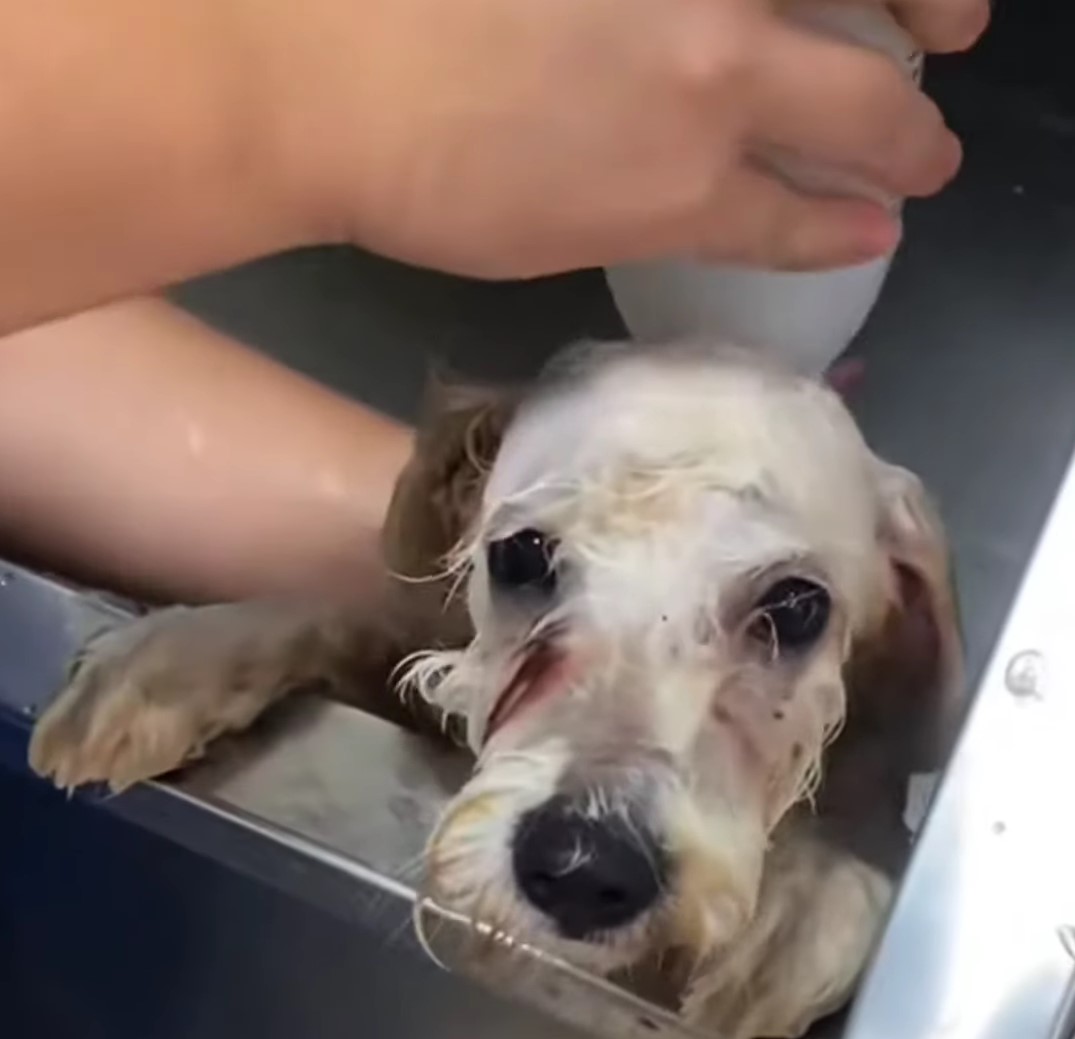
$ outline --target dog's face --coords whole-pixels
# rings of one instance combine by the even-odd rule
[[[701,957],[733,938],[753,913],[769,837],[789,808],[815,790],[825,748],[845,718],[844,668],[854,643],[883,624],[897,593],[893,562],[880,543],[886,505],[880,470],[837,398],[818,386],[732,359],[636,356],[601,364],[544,390],[516,415],[496,456],[473,528],[461,547],[474,639],[464,651],[428,655],[415,665],[410,676],[433,701],[464,718],[478,762],[473,778],[447,811],[428,849],[429,893],[436,901],[579,964],[605,972],[633,963],[657,947],[682,947]]]

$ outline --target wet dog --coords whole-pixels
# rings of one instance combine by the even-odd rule
[[[728,1039],[795,1036],[846,1001],[880,931],[908,839],[901,818],[908,777],[941,761],[960,709],[961,655],[943,531],[916,477],[875,457],[835,393],[736,351],[688,346],[653,350],[609,344],[569,352],[524,396],[475,389],[441,393],[398,485],[385,530],[386,584],[359,604],[251,603],[159,611],[91,642],[32,737],[31,764],[62,787],[103,780],[118,789],[196,758],[216,735],[243,728],[276,699],[311,682],[365,706],[380,674],[394,669],[405,697],[373,708],[408,721],[449,722],[474,754],[475,771],[430,836],[426,892],[438,903],[603,975],[657,961],[665,964],[684,1016]]]

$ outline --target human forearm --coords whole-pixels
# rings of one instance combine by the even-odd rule
[[[703,255],[714,261],[786,269],[815,269],[865,261],[892,250],[899,228],[884,206],[854,198],[823,198],[793,190],[756,161],[759,156],[791,156],[812,168],[847,173],[872,196],[915,197],[936,193],[958,169],[961,148],[936,108],[887,57],[788,25],[772,5],[719,0],[309,0],[0,0],[0,332],[281,249],[325,240],[349,241],[405,262],[481,277],[522,277],[667,255]],[[928,48],[952,49],[981,29],[988,0],[898,0]],[[939,8],[972,19],[955,33],[934,27]]]
[[[245,5],[219,0],[39,0],[32,4],[0,0],[0,155],[0,332],[123,296],[128,296],[304,241],[281,163],[274,161],[265,120],[271,117],[253,39],[237,12]]]
[[[395,479],[410,450],[410,431],[243,347],[160,301],[138,301],[108,307],[0,339],[0,552],[137,596],[198,601],[292,592],[336,593],[358,590],[378,565],[378,531]]]

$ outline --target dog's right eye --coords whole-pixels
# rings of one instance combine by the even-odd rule
[[[533,589],[549,594],[556,588],[556,572],[554,566],[556,541],[536,529],[528,528],[492,542],[487,546],[487,567],[491,581],[497,586],[508,589]]]

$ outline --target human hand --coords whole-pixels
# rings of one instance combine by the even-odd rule
[[[986,29],[990,18],[990,0],[889,0],[888,5],[897,19],[926,52],[939,54],[959,52],[969,49]]]
[[[405,261],[482,277],[516,277],[672,254],[785,269],[819,268],[869,260],[890,250],[898,239],[898,224],[882,206],[869,201],[805,196],[765,172],[754,159],[768,149],[847,173],[882,194],[925,197],[944,186],[960,165],[960,146],[937,110],[886,57],[792,27],[766,5],[735,0],[374,0],[312,0],[307,5],[257,5],[261,67],[267,71],[278,163],[285,169],[312,239],[345,239]],[[901,14],[931,46],[951,47],[970,33],[961,21],[980,0],[896,0]]]

